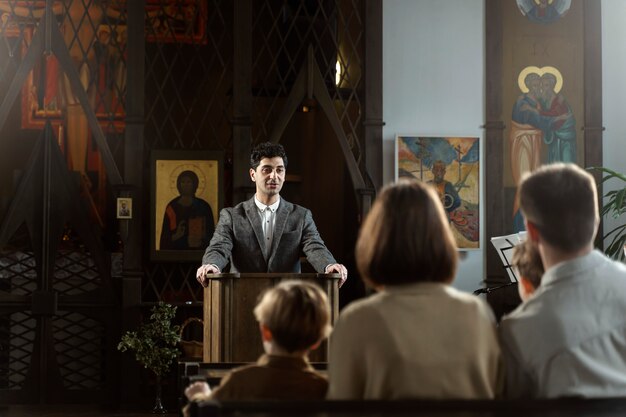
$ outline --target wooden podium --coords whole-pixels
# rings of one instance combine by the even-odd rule
[[[316,282],[327,294],[331,308],[331,323],[334,324],[338,315],[338,286],[341,274],[291,273],[226,273],[208,275],[209,284],[204,289],[204,306],[203,362],[255,362],[263,352],[258,323],[254,317],[253,310],[257,303],[259,295],[267,288],[287,279],[302,279]],[[326,341],[319,348],[310,354],[310,361],[315,362],[326,362],[328,353]]]

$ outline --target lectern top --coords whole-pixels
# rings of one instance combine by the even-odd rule
[[[207,279],[212,280],[218,280],[239,278],[250,279],[275,279],[279,278],[288,279],[320,279],[337,280],[341,279],[341,275],[338,273],[265,273],[238,273],[207,274]]]

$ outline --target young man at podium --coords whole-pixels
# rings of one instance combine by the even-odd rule
[[[347,278],[347,270],[344,265],[337,263],[326,247],[318,232],[310,210],[282,199],[279,194],[285,180],[287,163],[287,157],[282,145],[266,142],[258,145],[252,150],[250,159],[251,167],[249,171],[251,180],[256,184],[256,192],[254,197],[233,207],[221,210],[217,226],[203,257],[203,264],[197,271],[197,280],[204,286],[208,285],[207,274],[219,274],[230,263],[230,272],[300,272],[299,256],[302,250],[315,270],[320,273],[341,273],[340,287]]]

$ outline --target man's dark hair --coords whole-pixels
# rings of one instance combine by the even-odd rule
[[[285,168],[287,167],[287,156],[284,149],[282,145],[269,142],[264,142],[259,144],[253,148],[250,157],[250,165],[252,169],[256,170],[260,163],[261,159],[267,158],[282,157]]]

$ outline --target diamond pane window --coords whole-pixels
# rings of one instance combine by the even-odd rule
[[[232,127],[230,121],[232,116],[233,50],[233,2],[229,0],[209,0],[205,1],[165,2],[148,2],[148,23],[146,27],[145,99],[145,146],[146,150],[161,149],[198,150],[202,149],[225,150],[227,162],[232,148]],[[142,285],[142,301],[150,303],[160,300],[175,302],[191,301],[202,302],[202,292],[195,280],[196,265],[175,263],[153,263],[147,264]],[[226,180],[225,195],[233,192]],[[145,178],[146,189],[150,189],[149,178]]]
[[[54,317],[52,324],[58,363],[64,387],[71,390],[101,389],[104,382],[105,364],[105,357],[104,350],[106,343],[104,336],[104,325],[82,314],[64,311],[59,311],[58,315]]]

